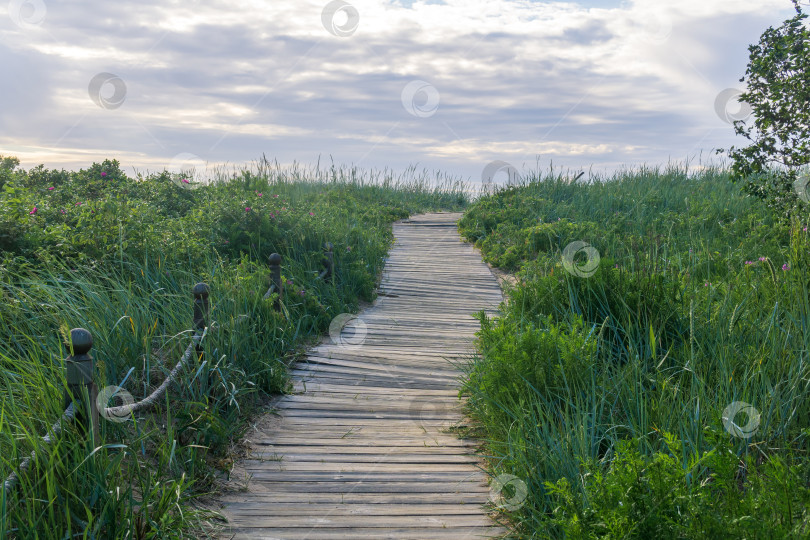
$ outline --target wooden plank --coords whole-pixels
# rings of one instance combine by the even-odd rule
[[[421,376],[413,373],[397,372],[386,369],[383,365],[376,368],[371,368],[340,365],[331,363],[315,362],[299,362],[296,367],[298,371],[305,372],[316,372],[331,373],[351,376],[390,377],[405,378],[409,380],[420,381],[425,381],[440,380],[446,382],[452,382],[458,379],[459,373],[449,375],[445,375],[433,372],[424,372]]]
[[[249,538],[257,540],[332,540],[341,539],[364,540],[368,539],[385,540],[426,540],[426,533],[430,539],[477,540],[475,539],[491,538],[493,533],[491,529],[484,527],[452,527],[426,530],[418,528],[373,528],[356,527],[348,531],[342,528],[319,527],[306,528],[280,528],[276,527],[256,528],[239,528],[232,531],[240,538]]]
[[[421,368],[406,367],[401,364],[385,363],[382,360],[378,361],[360,361],[344,360],[337,357],[326,358],[317,356],[310,355],[304,362],[300,362],[299,365],[325,364],[327,365],[347,367],[358,369],[382,371],[391,374],[403,374],[436,376],[448,378],[458,378],[458,371],[450,369],[451,365],[444,369],[439,369],[436,367],[429,368],[430,370],[426,372],[424,366]],[[428,362],[422,362],[424,364],[431,364]]]
[[[366,516],[331,514],[326,514],[319,516],[304,515],[296,516],[274,515],[270,516],[252,514],[251,527],[269,527],[278,528],[293,527],[297,528],[316,527],[330,527],[355,528],[361,524],[367,527],[383,527],[432,528],[463,527],[484,527],[491,524],[489,517],[483,514],[475,515],[412,515]]]
[[[345,384],[335,384],[335,382],[325,382],[320,379],[313,378],[305,381],[300,379],[293,382],[293,387],[296,392],[315,393],[313,392],[334,393],[341,393],[349,395],[358,395],[363,393],[374,394],[395,394],[401,396],[435,396],[458,395],[457,389],[450,388],[440,389],[411,389],[399,387],[395,388],[364,385],[358,382],[349,385]]]
[[[256,491],[245,495],[239,492],[227,495],[222,502],[226,504],[239,503],[243,505],[253,504],[265,507],[266,510],[272,510],[268,503],[284,505],[292,503],[301,504],[351,504],[374,505],[378,504],[415,506],[423,512],[428,512],[431,507],[448,504],[482,506],[490,500],[489,492],[470,493],[433,493],[428,497],[420,493],[358,493],[354,492],[340,493],[309,493],[266,491]]]
[[[347,504],[325,503],[289,504],[276,504],[272,506],[273,515],[297,516],[326,515],[392,516],[433,515],[463,515],[467,514],[480,515],[482,511],[481,504],[430,504],[426,505],[416,504]],[[237,506],[244,515],[268,515],[268,504],[264,501],[259,502],[251,500],[251,502],[241,503]]]
[[[259,452],[254,451],[249,457],[254,460],[263,461],[278,459],[283,464],[308,462],[345,464],[372,463],[384,459],[389,463],[420,464],[425,465],[449,463],[479,464],[480,458],[473,453],[465,454],[458,453],[456,449],[451,447],[427,448],[425,452],[417,453],[413,447],[389,448],[370,448],[362,447],[333,447],[317,448],[315,454],[312,448],[290,449],[286,447],[279,447],[263,448]]]
[[[341,461],[312,459],[308,461],[299,461],[284,455],[281,460],[246,459],[241,462],[246,471],[263,473],[272,472],[297,473],[301,472],[312,473],[320,472],[329,474],[368,473],[371,464],[382,464],[385,471],[386,479],[392,479],[398,478],[402,475],[422,475],[429,478],[436,478],[435,473],[461,473],[470,474],[470,463],[476,464],[474,461],[452,461],[446,459],[436,463],[426,463],[416,457],[408,460],[404,463],[393,459],[388,454],[382,453],[374,456],[360,456],[355,460],[349,457],[342,458],[349,461]]]
[[[356,404],[387,405],[393,404],[408,405],[415,403],[441,404],[447,406],[459,406],[464,405],[455,392],[442,396],[424,396],[412,395],[402,396],[393,392],[385,393],[368,393],[347,395],[338,393],[314,392],[312,393],[292,394],[285,397],[282,403],[276,404],[276,408],[282,409],[284,404],[291,403],[306,405],[329,404],[339,406]]]
[[[292,446],[307,448],[314,446],[343,447],[367,447],[371,448],[384,447],[427,449],[445,448],[449,451],[461,452],[449,447],[477,448],[481,444],[475,441],[460,439],[452,435],[446,435],[432,434],[428,437],[419,438],[415,437],[401,438],[395,435],[386,437],[384,443],[370,444],[370,441],[354,436],[342,436],[332,430],[319,430],[312,429],[299,431],[281,430],[270,439],[260,439],[250,438],[250,443],[258,450],[265,451],[264,447],[271,446],[285,447]],[[391,433],[396,434],[396,430]]]
[[[375,482],[351,481],[333,481],[329,480],[313,481],[308,481],[300,477],[294,481],[282,481],[274,482],[268,478],[258,478],[254,475],[251,481],[251,485],[260,484],[275,492],[310,493],[335,493],[339,494],[354,493],[376,493],[380,494],[413,493],[430,494],[441,493],[466,494],[475,493],[490,494],[489,488],[483,483],[438,481],[428,481],[423,479],[404,481],[389,481],[383,480]],[[226,515],[231,514],[226,507]]]

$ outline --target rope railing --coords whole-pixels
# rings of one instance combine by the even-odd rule
[[[72,402],[64,412],[61,418],[51,428],[48,434],[41,438],[45,444],[49,444],[61,434],[62,424],[72,422],[75,417],[75,410]],[[20,464],[18,473],[13,471],[6,479],[4,483],[4,489],[6,497],[9,493],[17,484],[20,478],[28,469],[33,461],[36,457],[36,451],[32,451],[30,455],[23,460]]]
[[[65,347],[69,355],[65,360],[67,389],[65,393],[65,408],[63,414],[42,439],[43,444],[50,444],[61,434],[63,427],[81,418],[87,433],[91,435],[93,442],[100,440],[99,412],[104,419],[120,420],[154,405],[165,393],[178,376],[195,352],[202,353],[201,344],[209,329],[207,322],[210,316],[209,287],[206,283],[197,283],[192,290],[194,301],[193,322],[195,331],[191,341],[181,358],[160,386],[141,401],[113,407],[102,406],[93,376],[95,371],[93,358],[89,354],[94,340],[88,330],[81,328],[72,329]],[[276,252],[268,257],[271,284],[264,296],[265,300],[278,293],[273,305],[276,310],[280,309],[284,290],[281,274],[281,256]],[[4,482],[5,497],[19,482],[20,478],[30,467],[36,456],[36,451],[32,451],[30,455],[21,461],[17,471],[10,474]],[[333,284],[334,267],[333,244],[329,242],[324,245],[323,270],[317,278]],[[76,407],[80,403],[86,405],[80,409]],[[101,396],[111,398],[114,394]]]
[[[191,341],[180,360],[160,386],[147,397],[139,402],[115,407],[103,407],[98,401],[98,389],[93,379],[94,363],[89,353],[93,344],[93,338],[88,330],[81,328],[71,329],[68,343],[64,344],[70,355],[65,359],[67,388],[65,395],[66,408],[62,416],[42,439],[43,444],[50,444],[61,434],[63,427],[75,421],[78,415],[82,417],[94,442],[100,438],[99,421],[99,413],[106,419],[119,419],[153,406],[175,380],[207,333],[207,319],[210,314],[208,298],[210,289],[207,284],[199,283],[192,290],[194,298],[194,324],[196,329]],[[26,472],[36,457],[36,451],[32,451],[30,455],[21,462],[17,472],[12,472],[3,483],[6,497],[19,482],[20,476]],[[85,402],[89,398],[90,407],[77,408],[77,404]]]
[[[107,418],[123,418],[141,410],[147,409],[155,404],[163,395],[171,384],[176,380],[177,376],[191,357],[196,348],[206,333],[198,331],[192,338],[192,343],[189,344],[181,359],[176,365],[161,385],[148,396],[139,402],[113,407],[105,407],[101,413],[102,417]]]

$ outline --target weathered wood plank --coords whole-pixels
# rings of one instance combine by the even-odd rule
[[[275,492],[310,493],[378,493],[382,494],[411,493],[433,494],[438,493],[468,494],[473,493],[489,494],[488,486],[484,483],[436,481],[428,481],[423,479],[403,481],[388,481],[384,480],[375,482],[353,481],[308,481],[302,480],[273,482],[267,479],[258,479],[254,477],[251,481],[251,485],[261,484],[264,489],[269,489]],[[232,516],[235,514],[226,511],[226,513]]]
[[[312,448],[311,452],[327,452],[316,447],[371,449],[383,449],[396,448],[404,452],[409,449],[419,452],[440,449],[454,455],[473,453],[482,445],[477,442],[464,440],[460,440],[451,434],[438,435],[422,433],[420,437],[394,432],[384,433],[385,443],[379,443],[376,432],[367,437],[352,435],[344,437],[336,436],[330,437],[326,431],[305,430],[301,431],[288,430],[276,437],[268,436],[272,438],[248,439],[252,446],[251,452],[257,455],[275,452],[282,454],[281,448],[288,447]],[[400,439],[396,437],[410,437],[407,439]]]
[[[243,460],[242,466],[250,473],[256,472],[315,473],[320,472],[333,474],[367,473],[371,463],[384,464],[385,478],[387,480],[403,476],[407,479],[413,474],[431,478],[440,478],[439,473],[464,473],[468,476],[471,460],[464,462],[444,460],[438,463],[428,463],[417,458],[411,459],[404,463],[395,460],[386,453],[373,456],[362,456],[366,459],[360,459],[349,461],[320,460],[300,461],[294,459],[290,456],[284,455],[281,461],[271,460],[249,459]]]
[[[361,524],[366,527],[440,528],[455,527],[485,527],[491,523],[487,515],[418,515],[396,516],[374,516],[327,514],[319,516],[304,515],[296,516],[274,515],[270,516],[253,514],[251,522],[251,527],[270,527],[277,528],[294,527],[298,528],[313,527],[331,527],[356,528]]]
[[[362,540],[370,539],[385,540],[423,540],[427,538],[436,539],[473,540],[492,537],[492,529],[488,527],[460,527],[432,528],[427,531],[423,528],[364,528],[360,527],[349,529],[317,526],[309,528],[240,528],[233,531],[240,538],[249,538],[259,540],[320,540],[353,539]]]
[[[252,505],[263,506],[266,511],[274,509],[269,504],[276,504],[283,505],[292,503],[305,504],[378,505],[378,504],[415,506],[417,510],[428,513],[428,508],[437,507],[447,504],[460,505],[471,505],[480,513],[480,507],[489,501],[489,493],[432,493],[429,497],[424,494],[416,493],[358,493],[354,492],[342,493],[310,493],[267,491],[256,491],[251,493],[246,497],[232,496],[230,504]]]
[[[250,458],[258,462],[272,460],[278,458],[284,464],[309,462],[353,465],[359,463],[374,463],[383,459],[388,463],[397,463],[419,465],[426,465],[450,463],[478,464],[480,458],[473,453],[461,454],[453,447],[426,448],[424,452],[418,452],[412,447],[396,447],[370,448],[366,446],[354,447],[323,447],[315,449],[304,447],[280,447],[264,448],[251,454]],[[246,464],[251,462],[245,459]]]
[[[273,515],[300,516],[348,515],[369,516],[402,516],[425,515],[452,515],[456,516],[468,514],[480,515],[481,511],[477,504],[353,504],[349,503],[339,504],[332,503],[286,504],[281,503],[273,505]],[[246,515],[256,515],[267,516],[268,507],[265,501],[260,502],[252,501],[238,504],[239,511]]]

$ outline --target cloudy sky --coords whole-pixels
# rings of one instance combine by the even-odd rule
[[[201,162],[239,164],[265,156],[283,163],[316,161],[401,170],[412,164],[479,182],[486,165],[498,159],[521,170],[555,167],[609,171],[620,167],[695,159],[714,159],[710,150],[736,142],[729,120],[744,113],[733,97],[748,60],[747,45],[756,42],[764,29],[793,15],[790,0],[425,0],[243,1],[143,0],[137,3],[70,0],[14,0],[0,4],[0,154],[18,156],[26,168],[38,164],[75,170],[106,158],[117,158],[128,172],[162,170]]]

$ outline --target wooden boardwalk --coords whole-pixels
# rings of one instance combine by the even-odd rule
[[[278,539],[466,539],[494,537],[505,531],[493,525],[484,506],[490,496],[487,477],[474,453],[475,444],[447,431],[462,420],[456,364],[472,352],[472,340],[479,323],[469,315],[481,309],[495,310],[502,297],[498,283],[472,246],[461,242],[454,223],[461,215],[444,213],[418,216],[394,225],[395,243],[387,261],[379,299],[332,338],[311,350],[292,372],[298,393],[282,397],[277,404],[281,417],[269,428],[249,436],[253,456],[243,464],[252,478],[249,491],[227,496],[223,510],[232,527],[227,537]]]

